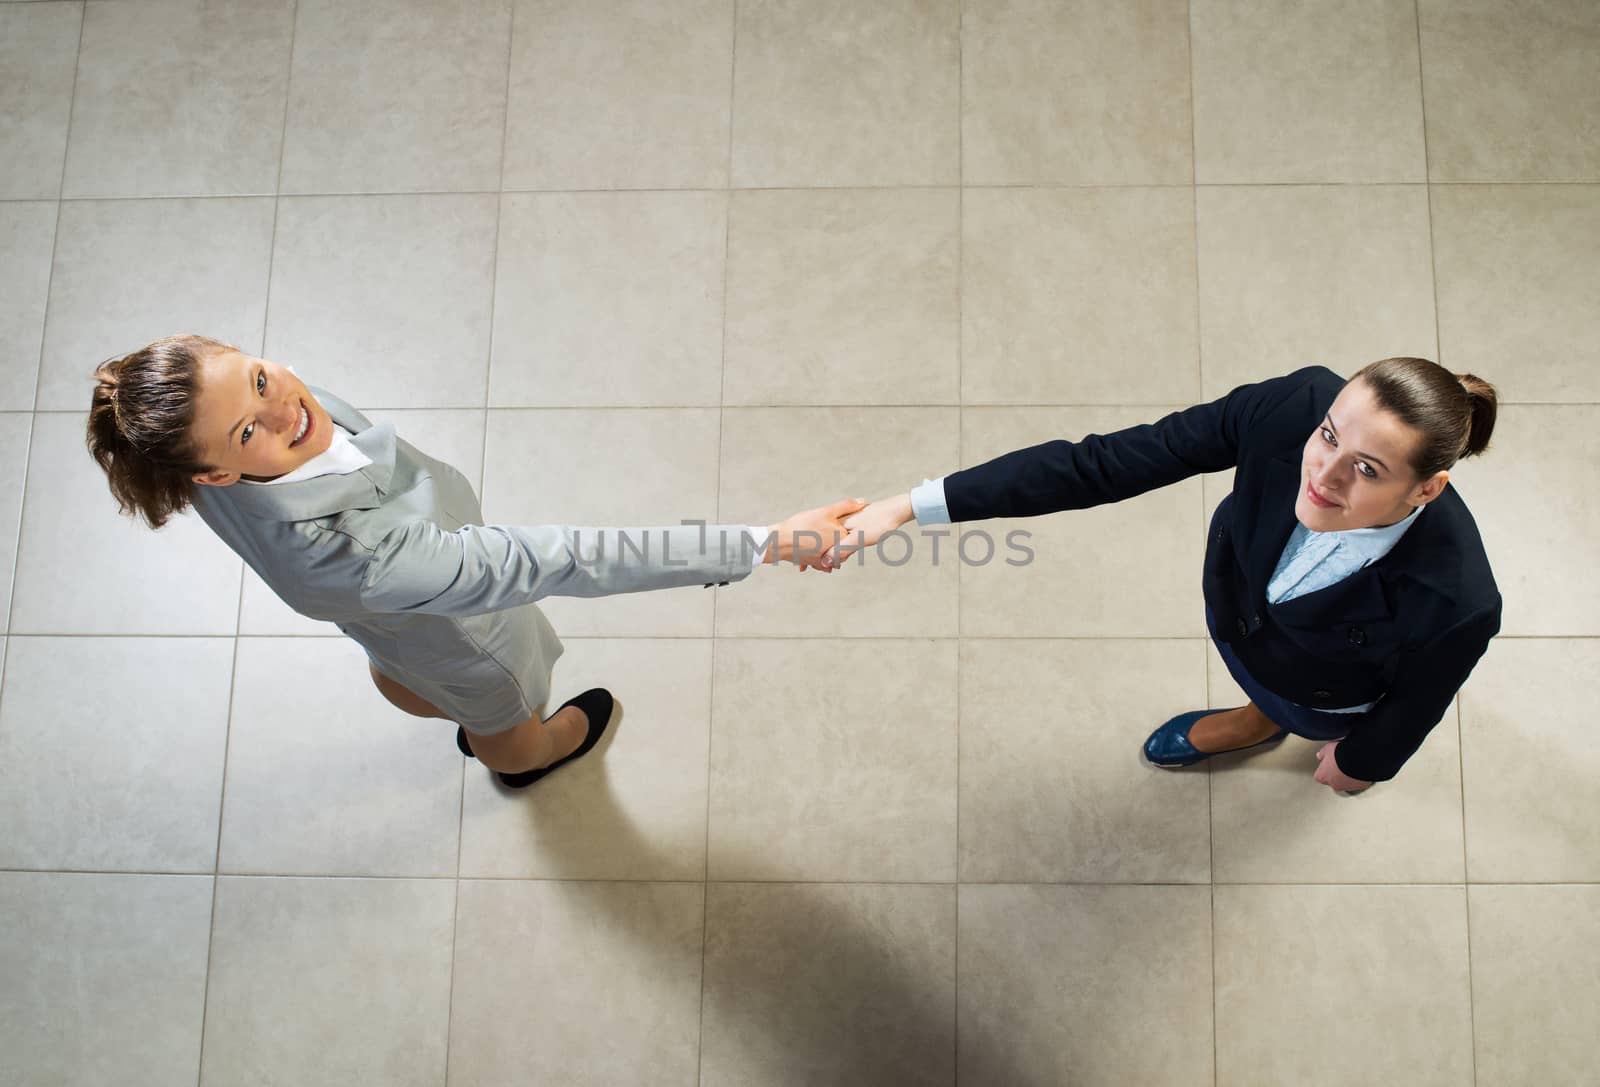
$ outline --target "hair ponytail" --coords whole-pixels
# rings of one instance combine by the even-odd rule
[[[1497,393],[1491,384],[1471,374],[1456,375],[1433,361],[1411,357],[1396,357],[1373,363],[1360,370],[1350,380],[1362,379],[1372,391],[1379,408],[1395,415],[1421,435],[1409,461],[1419,477],[1427,478],[1451,467],[1461,457],[1478,455],[1488,447],[1497,414]]]
[[[1455,375],[1470,398],[1470,418],[1462,457],[1479,455],[1488,447],[1497,418],[1497,396],[1495,388],[1487,382],[1471,374]]]
[[[199,386],[198,370],[202,361],[216,351],[231,349],[225,344],[202,336],[182,335],[162,339],[126,356],[103,362],[96,370],[96,384],[91,397],[86,439],[89,451],[104,472],[121,513],[139,515],[153,528],[160,528],[171,517],[187,508],[193,495],[193,474],[210,470],[196,455],[191,432]]]

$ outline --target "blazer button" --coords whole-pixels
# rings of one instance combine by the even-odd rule
[[[1240,635],[1243,636],[1247,635],[1249,631],[1248,623],[1241,617],[1237,622],[1237,629]]]
[[[1364,646],[1367,642],[1367,637],[1363,629],[1359,627],[1353,627],[1349,629],[1348,638],[1350,643],[1356,646]]]
[[[1320,702],[1324,702],[1330,700],[1332,696],[1331,692],[1327,690],[1320,689],[1313,691],[1313,700]]]

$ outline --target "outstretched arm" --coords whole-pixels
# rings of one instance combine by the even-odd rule
[[[1241,443],[1254,423],[1295,397],[1310,395],[1320,368],[1306,368],[1286,376],[1239,387],[1220,399],[1170,414],[1157,421],[1075,441],[1057,440],[1010,452],[977,466],[923,484],[906,493],[879,500],[845,521],[854,534],[826,558],[834,566],[912,519],[923,525],[973,521],[1001,517],[1027,517],[1117,502],[1198,474],[1223,470],[1238,464]]]
[[[469,525],[450,532],[427,520],[409,523],[388,534],[371,551],[361,586],[361,603],[372,611],[468,615],[505,609],[552,596],[595,597],[742,580],[751,573],[757,554],[766,562],[790,561],[801,567],[820,566],[823,549],[843,529],[839,519],[864,505],[856,499],[797,514],[770,527],[764,540],[752,541],[746,526],[689,524],[650,528],[584,528],[556,525],[531,526]]]

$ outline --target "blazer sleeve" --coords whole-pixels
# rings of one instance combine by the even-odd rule
[[[1500,607],[1498,596],[1492,609],[1475,613],[1428,642],[1403,653],[1397,667],[1395,684],[1372,709],[1335,748],[1335,761],[1342,773],[1361,781],[1383,781],[1392,779],[1443,717],[1500,626]]]
[[[1241,443],[1252,425],[1320,375],[1335,376],[1319,367],[1308,367],[1283,377],[1239,387],[1220,399],[1170,414],[1158,421],[1076,441],[1056,440],[1008,453],[978,466],[945,476],[944,490],[951,521],[962,522],[1001,517],[1027,517],[1117,502],[1198,474],[1224,470],[1238,464]]]
[[[752,572],[753,551],[746,546],[743,526],[685,525],[663,528],[603,529],[550,526],[469,525],[451,532],[430,521],[415,521],[396,528],[379,541],[367,561],[360,588],[361,605],[373,612],[408,612],[461,616],[507,609],[551,596],[595,597],[740,580]]]

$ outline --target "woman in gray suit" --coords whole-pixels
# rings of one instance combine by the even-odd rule
[[[552,595],[590,597],[742,580],[759,564],[792,561],[803,570],[821,564],[821,544],[843,530],[840,519],[865,505],[858,499],[804,512],[770,527],[688,524],[642,529],[486,525],[473,488],[459,471],[428,456],[326,392],[313,392],[291,370],[203,336],[171,336],[97,368],[87,440],[123,513],[137,513],[154,528],[190,506],[295,612],[332,623],[365,648],[373,681],[389,701],[410,714],[456,721],[462,753],[480,758],[509,787],[522,788],[594,747],[612,715],[612,696],[602,688],[586,691],[544,719],[541,712],[562,643],[534,601]]]

